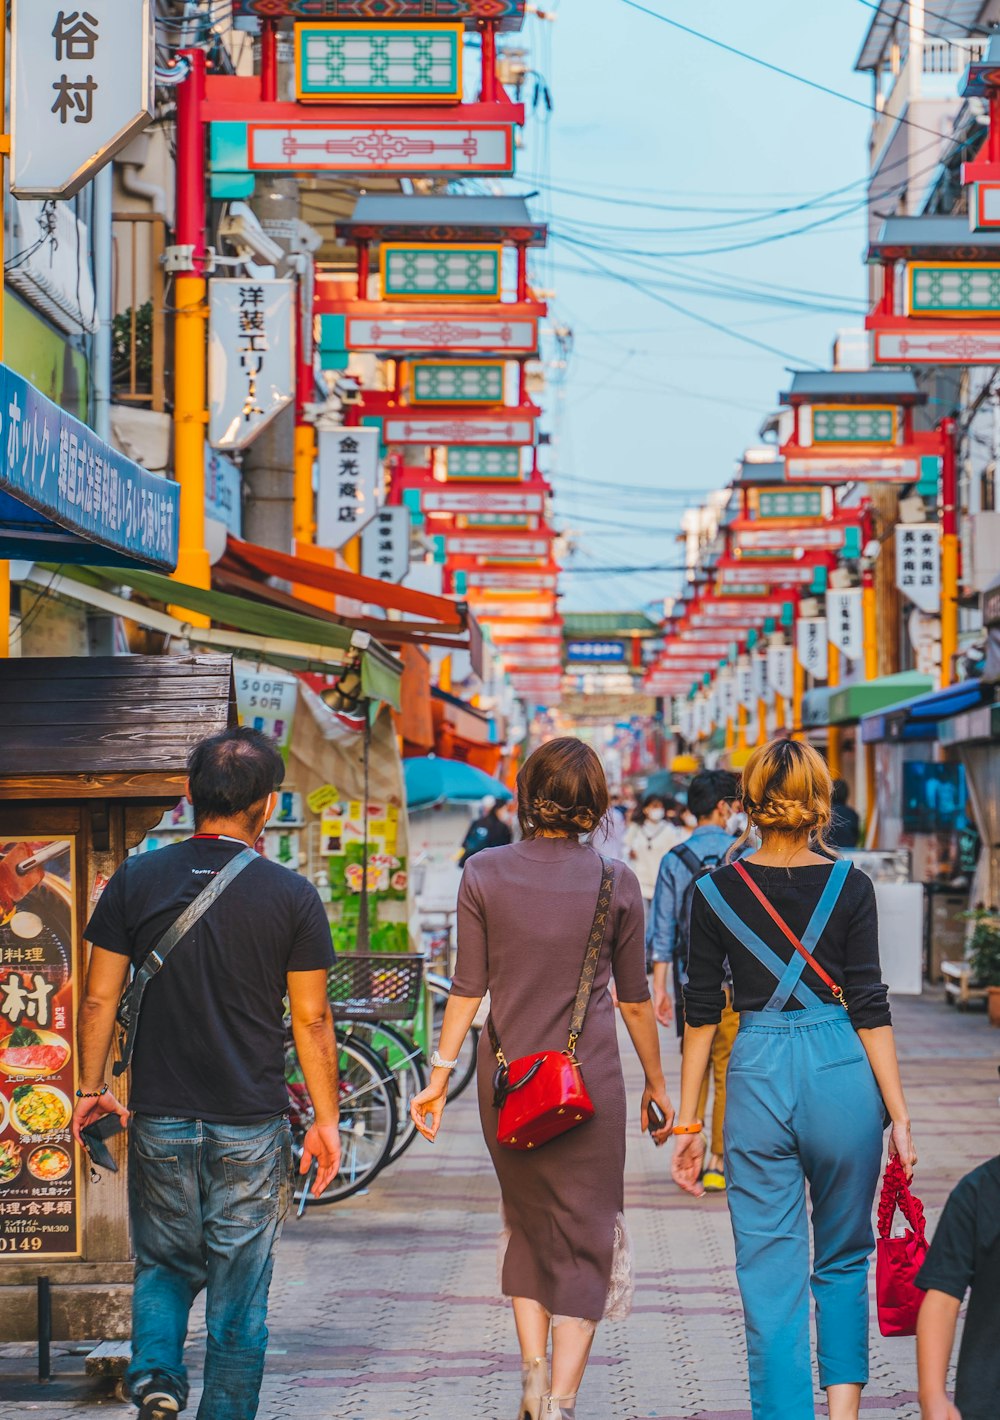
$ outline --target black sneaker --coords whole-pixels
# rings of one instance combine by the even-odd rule
[[[179,1413],[180,1407],[177,1398],[168,1392],[160,1391],[149,1391],[144,1395],[139,1410],[139,1420],[174,1420]]]

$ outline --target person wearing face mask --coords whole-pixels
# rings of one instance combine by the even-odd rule
[[[676,828],[667,818],[665,801],[658,795],[646,794],[625,834],[624,856],[638,879],[643,900],[647,926],[658,873],[663,856],[682,839]]]

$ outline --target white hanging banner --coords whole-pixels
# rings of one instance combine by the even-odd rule
[[[767,681],[774,693],[789,701],[792,697],[794,685],[793,666],[793,651],[791,646],[783,645],[768,646],[766,654]]]
[[[805,671],[820,680],[826,680],[828,672],[828,650],[826,617],[799,618],[796,630],[796,645],[799,662]]]
[[[261,281],[232,279],[212,279],[209,284],[210,313],[208,359],[209,441],[213,447],[229,451],[245,448],[294,397],[294,282],[290,280]]]
[[[827,592],[826,597],[827,626],[829,642],[838,649],[843,656],[852,661],[858,660],[864,652],[862,591],[861,587]]]
[[[696,738],[703,738],[710,734],[714,716],[707,696],[699,696],[694,703],[694,732]]]
[[[750,712],[754,709],[755,701],[753,669],[748,657],[740,660],[735,671],[735,692],[737,704]]]
[[[693,702],[681,699],[678,706],[677,721],[680,734],[685,741],[689,742],[693,739],[695,731],[695,706]]]
[[[717,679],[719,720],[724,724],[736,716],[736,687],[734,674],[730,669],[720,673]]]
[[[393,583],[400,583],[408,573],[410,565],[410,538],[411,518],[408,506],[381,507],[361,536],[361,575]]]
[[[896,585],[903,595],[925,613],[939,613],[941,608],[940,524],[933,523],[901,524],[896,527]]]
[[[353,427],[328,430],[319,429],[318,437],[317,545],[338,550],[370,523],[378,511],[380,434],[377,429],[369,427]]]
[[[154,32],[152,0],[90,0],[77,6],[56,0],[15,0],[12,13],[12,193],[16,198],[67,199],[76,193],[150,122],[154,113]]]
[[[767,679],[767,666],[766,651],[755,650],[751,654],[751,671],[754,701],[758,702],[762,700],[767,704],[772,703],[774,692]]]

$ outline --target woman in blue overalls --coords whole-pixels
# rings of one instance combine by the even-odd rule
[[[873,884],[862,872],[819,852],[831,805],[831,778],[822,757],[804,742],[776,741],[755,751],[743,771],[743,805],[762,842],[756,853],[699,878],[692,908],[681,1095],[672,1177],[686,1190],[698,1196],[705,1145],[695,1111],[722,1006],[725,965],[729,959],[740,1026],[729,1069],[725,1143],[728,1195],[745,1316],[753,1420],[813,1420],[815,1409],[809,1335],[809,1284],[816,1306],[819,1385],[827,1391],[830,1420],[858,1420],[862,1387],[868,1380],[868,1259],[874,1245],[871,1214],[882,1158],[883,1128],[892,1120],[890,1151],[899,1155],[909,1175],[916,1162],[878,954],[877,921]],[[811,1276],[805,1182],[809,1183],[815,1256]]]

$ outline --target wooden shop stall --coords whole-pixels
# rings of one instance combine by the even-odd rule
[[[52,1335],[57,1339],[111,1339],[129,1336],[132,1274],[123,1136],[110,1144],[121,1170],[91,1183],[88,1162],[72,1141],[69,1124],[77,1081],[76,1019],[86,968],[82,933],[94,901],[127,854],[184,794],[187,755],[196,742],[237,722],[232,663],[227,655],[13,659],[0,662],[0,1310],[5,1341],[35,1339],[38,1278],[49,1278],[52,1303]]]

